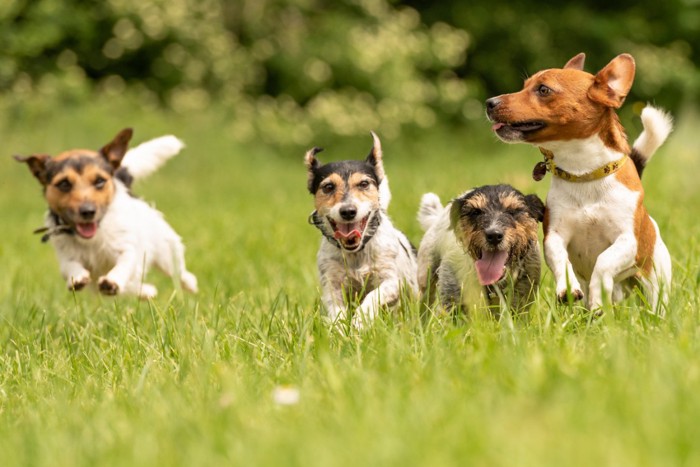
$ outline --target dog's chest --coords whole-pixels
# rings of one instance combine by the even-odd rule
[[[120,252],[114,243],[109,241],[104,235],[99,235],[88,241],[81,240],[73,236],[69,237],[57,238],[54,243],[58,256],[64,255],[78,262],[95,275],[100,275],[104,274],[114,267]]]
[[[568,243],[569,259],[577,272],[584,277],[590,277],[598,256],[609,247],[620,235],[633,232],[635,214],[641,193],[631,190],[613,179],[583,184],[563,182],[553,185],[548,195],[547,206],[550,218],[548,231],[556,230]]]

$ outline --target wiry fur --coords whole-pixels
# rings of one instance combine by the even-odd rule
[[[589,309],[598,310],[606,300],[614,302],[621,299],[630,287],[640,283],[653,308],[663,314],[658,304],[667,302],[672,275],[670,254],[661,238],[657,224],[648,214],[643,203],[644,193],[640,178],[646,164],[672,130],[671,118],[661,110],[649,106],[641,113],[644,130],[631,149],[615,110],[621,106],[632,85],[635,72],[634,58],[627,54],[617,56],[595,75],[583,71],[585,55],[580,53],[562,68],[540,71],[527,80],[522,91],[490,98],[487,102],[488,117],[494,122],[493,129],[502,140],[510,143],[523,142],[535,145],[548,152],[558,168],[576,176],[583,176],[614,164],[619,168],[598,178],[579,183],[552,176],[544,224],[545,238],[544,242],[545,258],[554,276],[558,299],[566,301],[586,298]]]
[[[541,264],[539,244],[537,239],[538,223],[542,218],[544,206],[536,195],[525,196],[507,184],[474,188],[464,193],[443,208],[437,195],[430,193],[423,195],[418,214],[418,221],[426,232],[420,244],[418,255],[418,284],[430,303],[437,297],[445,308],[473,306],[479,302],[481,292],[496,315],[503,306],[516,311],[523,311],[532,303],[539,284]],[[482,286],[478,283],[475,262],[482,257],[482,251],[489,249],[509,251],[502,277],[496,282]],[[479,212],[473,212],[471,203],[478,198]],[[487,240],[486,235],[499,234],[498,240]]]
[[[310,217],[310,222],[324,234],[317,256],[317,262],[322,292],[322,302],[330,319],[336,322],[345,319],[349,303],[356,301],[360,303],[352,317],[352,323],[358,329],[371,322],[382,307],[396,305],[404,291],[410,295],[417,294],[415,251],[405,235],[394,227],[386,211],[390,197],[387,178],[384,172],[381,146],[378,137],[373,133],[373,148],[365,161],[343,161],[321,165],[316,156],[320,149],[315,148],[307,152],[305,160],[308,172],[308,189],[315,197],[315,210]],[[348,231],[357,232],[345,235]]]
[[[117,138],[99,151],[77,150],[67,151],[53,159],[47,156],[32,156],[16,159],[28,163],[33,173],[42,184],[50,209],[46,216],[46,239],[50,240],[57,254],[61,273],[70,290],[79,290],[90,284],[95,284],[101,293],[109,295],[120,294],[134,294],[144,298],[153,298],[157,293],[156,287],[143,281],[150,267],[155,266],[170,276],[178,277],[186,291],[197,292],[197,278],[185,267],[184,248],[181,239],[164,219],[162,214],[144,201],[131,195],[124,181],[141,178],[151,174],[168,159],[177,154],[184,145],[174,136],[161,137],[143,144],[124,155],[131,133],[130,128],[120,133]],[[83,221],[98,225],[90,238],[85,238],[76,231],[76,222]],[[57,192],[54,183],[60,183],[69,174],[75,186],[65,193]],[[83,180],[93,171],[108,179],[97,189],[90,187],[94,180]]]

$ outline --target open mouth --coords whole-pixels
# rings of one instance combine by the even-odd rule
[[[482,286],[487,286],[498,282],[505,276],[506,268],[506,264],[509,258],[509,252],[500,250],[482,250],[480,258],[475,261],[475,265],[478,278],[479,281]]]
[[[81,237],[87,239],[94,237],[98,230],[98,226],[96,222],[90,222],[86,223],[75,223],[75,229],[76,233]]]
[[[336,222],[329,218],[329,220],[334,232],[334,237],[341,245],[345,250],[355,250],[361,245],[361,241],[370,216],[368,215],[359,221],[346,223]]]
[[[541,121],[524,121],[526,122],[508,123],[503,123],[501,122],[493,124],[492,129],[494,131],[500,135],[501,133],[509,131],[515,131],[523,133],[533,132],[542,129],[547,125]]]

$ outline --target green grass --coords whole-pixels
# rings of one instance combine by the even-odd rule
[[[0,210],[4,229],[0,250],[0,459],[1,465],[296,465],[300,466],[411,465],[553,465],[698,465],[700,461],[700,390],[699,203],[697,143],[693,131],[699,120],[691,114],[679,118],[679,129],[646,171],[647,206],[659,224],[674,259],[675,283],[668,315],[660,320],[629,300],[595,321],[580,308],[554,306],[552,277],[545,269],[540,296],[528,320],[495,322],[482,316],[455,320],[439,316],[421,321],[416,304],[407,303],[396,315],[385,315],[363,335],[343,336],[328,329],[320,316],[315,254],[321,236],[305,222],[313,202],[305,189],[304,148],[277,149],[263,143],[240,145],[229,135],[230,122],[214,112],[186,118],[100,101],[80,109],[30,110],[5,117],[0,128],[5,156],[0,159]],[[30,233],[41,224],[44,207],[37,182],[9,155],[56,151],[75,146],[99,147],[128,124],[136,129],[136,142],[171,131],[185,139],[188,149],[150,180],[135,187],[138,194],[156,203],[187,243],[189,268],[199,276],[201,291],[197,297],[174,292],[169,280],[151,273],[162,294],[152,302],[65,292],[52,249]],[[421,234],[414,216],[421,194],[435,190],[444,200],[478,184],[507,182],[545,197],[548,181],[537,184],[528,176],[538,157],[536,149],[495,142],[485,122],[469,132],[421,131],[401,140],[384,141],[385,159],[394,197],[389,214],[417,245]],[[372,142],[368,135],[341,140],[321,139],[313,143],[325,147],[321,160],[365,156]],[[277,405],[271,394],[280,385],[299,389],[299,404]]]

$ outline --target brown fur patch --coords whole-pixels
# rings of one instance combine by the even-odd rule
[[[505,194],[500,196],[500,201],[504,209],[508,210],[512,210],[525,209],[526,207],[521,198],[514,194]]]
[[[321,213],[328,212],[331,208],[342,200],[348,188],[340,175],[333,173],[324,179],[319,185],[319,187],[315,194],[315,209]],[[330,185],[334,186],[332,190],[329,189]]]
[[[509,124],[533,121],[545,122],[546,127],[538,131],[525,134],[525,141],[534,144],[560,140],[583,139],[599,134],[607,147],[626,154],[630,151],[624,130],[613,108],[604,105],[589,98],[589,90],[596,86],[596,77],[586,72],[573,69],[548,69],[535,74],[525,82],[523,90],[515,93],[498,96],[501,104],[492,111],[491,118],[495,121]],[[538,95],[538,89],[543,85],[552,90],[547,96]]]
[[[641,196],[634,216],[635,228],[634,233],[637,240],[637,244],[636,265],[646,277],[651,273],[653,266],[653,255],[656,242],[656,231],[651,219],[642,203],[643,200]]]
[[[92,203],[96,210],[95,221],[100,219],[113,199],[115,190],[114,183],[111,175],[99,163],[95,152],[96,163],[83,164],[80,170],[67,163],[64,168],[53,175],[46,185],[45,197],[50,209],[67,221],[75,223],[80,221],[79,208],[86,203]],[[64,161],[70,158],[65,152],[55,158],[56,162]],[[100,189],[99,185],[104,182]]]
[[[373,179],[366,174],[362,173],[354,173],[350,175],[348,182],[351,197],[359,201],[368,201],[376,205],[379,203],[379,195],[378,188]]]

